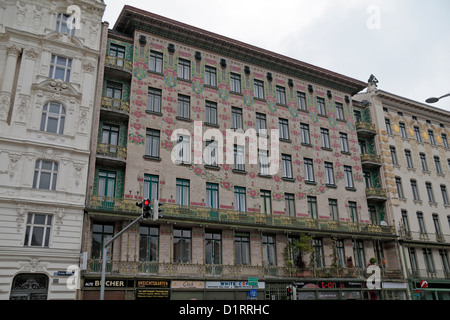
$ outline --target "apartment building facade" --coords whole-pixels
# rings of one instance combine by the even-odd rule
[[[72,9],[68,11],[69,4],[65,1],[2,1],[0,6],[0,200],[0,300],[76,299],[76,288],[69,289],[72,272],[79,266],[83,215],[85,204],[91,128],[98,63],[101,21],[105,5],[102,1],[86,0],[75,0],[70,3]],[[76,23],[71,26],[72,14],[77,15]]]
[[[163,205],[162,218],[156,221],[143,221],[126,232],[108,248],[105,299],[247,299],[250,289],[256,289],[256,299],[286,299],[286,285],[295,285],[298,299],[405,299],[407,291],[400,285],[403,281],[393,220],[388,214],[381,225],[369,216],[361,159],[351,97],[366,87],[366,83],[126,5],[114,26],[102,41],[104,53],[104,76],[98,93],[102,98],[96,107],[92,151],[88,187],[89,192],[84,222],[82,250],[87,262],[82,270],[81,299],[99,298],[102,244],[138,217],[141,210],[135,203],[147,199],[158,199]],[[379,290],[370,290],[366,287],[367,267],[371,263],[379,265],[381,278]],[[248,135],[244,140],[232,139],[233,135]],[[278,164],[278,170],[271,171],[273,164]]]
[[[370,113],[377,132],[377,140],[383,165],[381,175],[386,187],[387,195],[386,207],[387,214],[392,216],[399,233],[400,254],[412,299],[448,300],[450,287],[449,259],[450,209],[448,190],[450,182],[450,152],[448,138],[450,134],[450,113],[446,111],[378,89],[374,77],[366,92],[353,97]]]

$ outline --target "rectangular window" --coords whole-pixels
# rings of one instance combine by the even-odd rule
[[[330,149],[329,129],[323,128],[320,129],[321,133],[322,148],[329,149]]]
[[[366,266],[364,250],[364,244],[362,240],[353,240],[353,248],[355,259],[355,266],[361,268],[365,268]]]
[[[150,199],[152,201],[155,199],[159,199],[158,193],[159,191],[159,176],[155,175],[144,174],[144,185],[143,194],[144,198]]]
[[[190,119],[190,97],[188,96],[178,94],[178,117],[180,117],[186,119]]]
[[[214,140],[207,140],[206,143],[206,147],[204,152],[205,160],[206,165],[217,167],[218,167],[218,142]]]
[[[413,199],[417,201],[420,201],[419,193],[418,191],[417,184],[416,180],[410,180],[412,192],[413,194]]]
[[[426,157],[425,153],[419,153],[422,169],[424,171],[428,171],[427,160],[426,162]]]
[[[427,272],[432,274],[431,277],[435,277],[434,273],[436,272],[435,269],[434,262],[431,249],[429,248],[424,248],[422,249],[424,258],[425,265]]]
[[[439,156],[434,156],[434,161],[437,174],[441,174],[443,173],[442,170],[440,163],[440,159]]]
[[[444,148],[449,149],[449,145],[447,135],[448,134],[442,133],[441,136],[443,143]]]
[[[298,104],[299,107],[301,111],[307,111],[307,106],[306,97],[305,93],[301,92],[297,92]]]
[[[358,143],[360,151],[360,154],[366,154],[367,152],[367,145],[366,141],[362,139],[358,139]]]
[[[308,210],[309,216],[314,219],[317,219],[318,217],[317,198],[318,197],[312,196],[308,196],[307,198]]]
[[[419,231],[422,233],[426,233],[425,223],[424,222],[423,213],[421,212],[417,212],[416,214],[417,216],[419,228]]]
[[[148,98],[147,111],[158,113],[162,112],[161,111],[161,110],[162,90],[149,87],[148,90]]]
[[[305,177],[305,181],[310,182],[314,182],[315,180],[314,174],[313,161],[312,159],[304,158],[304,163]]]
[[[352,222],[359,222],[357,207],[357,203],[353,201],[349,201],[348,203],[350,212],[350,217]]]
[[[217,75],[216,68],[208,66],[205,66],[205,85],[216,87],[217,83]]]
[[[242,187],[236,187],[238,186],[234,187],[234,203],[235,211],[244,212],[246,211],[246,188]]]
[[[350,166],[344,166],[345,180],[347,189],[348,188],[354,188],[353,178],[352,171],[352,167]]]
[[[235,257],[236,265],[250,265],[250,237],[248,233],[235,233]]]
[[[430,144],[435,145],[436,145],[435,137],[434,136],[434,132],[432,130],[428,130],[428,134],[430,142]]]
[[[106,224],[94,223],[92,230],[92,242],[91,255],[92,259],[101,259],[103,254],[103,244],[112,238],[114,234],[114,225]],[[106,259],[111,259],[113,250],[113,244],[111,244],[107,249]]]
[[[399,122],[400,134],[401,132],[401,137],[406,139],[407,137],[406,129],[405,124],[404,122]]]
[[[158,261],[159,235],[159,228],[157,227],[141,225],[140,228],[139,254],[139,261],[151,261],[155,262]]]
[[[331,219],[337,221],[339,220],[338,204],[338,200],[336,199],[329,199],[329,203],[330,213]]]
[[[180,58],[178,60],[178,78],[186,80],[190,80],[190,62],[191,61]]]
[[[317,268],[323,268],[324,266],[324,260],[323,243],[321,238],[314,238],[312,242],[314,257],[314,261],[316,269]]]
[[[119,136],[120,127],[118,126],[105,123],[103,123],[102,126],[102,143],[106,149],[105,151],[108,153],[113,154],[115,157],[117,154],[117,148]]]
[[[386,130],[387,134],[391,135],[392,133],[391,123],[389,118],[385,118],[385,120]]]
[[[396,184],[398,196],[400,198],[404,198],[404,195],[402,186],[402,182],[400,177],[395,177]]]
[[[239,74],[231,73],[230,74],[230,91],[233,92],[237,93],[241,93],[241,77]]]
[[[26,231],[24,244],[25,246],[48,247],[51,233],[52,215],[43,214],[29,213],[27,219]]]
[[[353,114],[354,112],[355,122],[355,123],[362,122],[362,115],[360,110],[355,110],[354,108]]]
[[[268,175],[270,174],[269,155],[269,151],[267,150],[262,149],[258,149],[259,170],[259,173],[262,175]]]
[[[411,155],[411,151],[406,149],[405,150],[405,156],[408,169],[409,168],[414,168],[413,163],[412,157]]]
[[[263,250],[263,262],[265,266],[276,266],[276,236],[274,235],[267,235],[263,234],[262,236]]]
[[[326,116],[327,113],[326,112],[325,99],[318,97],[317,98],[317,103],[318,111],[319,115]]]
[[[278,104],[286,105],[286,97],[285,88],[280,86],[276,86],[276,100]]]
[[[268,134],[267,133],[266,115],[261,113],[256,113],[256,126],[257,134],[264,135]]]
[[[232,108],[232,129],[243,129],[243,121],[242,110],[241,108],[233,107]]]
[[[291,155],[283,154],[282,155],[282,164],[283,174],[283,178],[287,178],[291,179],[293,178],[292,165],[291,159]]]
[[[432,188],[432,184],[429,182],[427,182],[425,183],[428,197],[429,201],[430,202],[434,203],[435,201],[433,192]]]
[[[190,181],[185,179],[178,179],[177,177],[176,182],[176,204],[181,205],[188,206],[190,203]]]
[[[191,262],[191,248],[192,244],[191,237],[191,230],[185,229],[173,229],[173,262],[178,263],[187,263]]]
[[[63,81],[68,82],[70,81],[70,77],[72,64],[72,59],[55,55],[52,54],[51,57],[50,65],[49,78],[57,80],[58,79],[59,79]]]
[[[285,193],[285,201],[286,215],[290,217],[296,217],[295,200],[295,195],[290,193]]]
[[[205,264],[211,264],[218,265],[222,264],[222,242],[221,235],[220,231],[205,231]]]
[[[260,195],[262,202],[262,204],[261,211],[266,214],[272,214],[271,195],[271,191],[267,190],[262,190],[260,191]]]
[[[188,135],[178,135],[177,142],[176,147],[175,145],[176,164],[187,164],[191,162],[191,140],[190,142],[191,137]]]
[[[420,128],[418,126],[414,126],[414,133],[416,140],[416,141],[420,142],[422,141],[420,133]]]
[[[154,51],[150,51],[150,56],[149,71],[158,73],[162,73],[163,59],[163,53]]]
[[[72,36],[74,36],[76,28],[72,26],[72,28],[69,28],[68,24],[67,26],[67,21],[70,17],[71,21],[72,21],[73,18],[69,15],[61,13],[60,12],[57,16],[56,29],[56,31],[60,33],[65,34]]]
[[[345,267],[346,265],[346,259],[344,243],[342,240],[336,240],[336,248],[338,261],[337,261],[339,266],[341,267]]]
[[[391,157],[393,165],[398,165],[398,162],[396,152],[396,148],[392,146],[390,148]]]
[[[371,173],[368,171],[363,171],[363,175],[365,184],[365,188],[372,188],[372,184]]]
[[[371,224],[378,225],[378,221],[377,212],[375,206],[371,205],[368,206],[369,217]]]
[[[300,122],[301,134],[301,140],[303,144],[311,144],[310,141],[310,135],[309,128],[309,124],[301,123]]]
[[[159,158],[160,152],[160,130],[148,129],[147,128],[146,133],[146,134],[145,155],[148,156],[152,157]]]
[[[234,169],[237,170],[241,171],[245,171],[245,159],[244,146],[238,145],[234,145]]]
[[[58,163],[51,161],[41,160],[37,160],[35,164],[35,168],[33,182],[33,188],[49,190],[55,190],[56,186],[58,171]]]
[[[450,205],[446,187],[445,185],[441,185],[440,187],[443,200],[444,205]]]
[[[438,214],[434,214],[432,215],[433,219],[433,223],[435,228],[435,231],[436,235],[442,235],[441,229],[439,221],[439,217]]]
[[[97,194],[100,196],[109,198],[113,198],[115,195],[116,173],[117,172],[113,171],[100,170],[99,172],[98,183],[98,187]]]
[[[345,120],[343,104],[341,103],[337,103],[337,101],[335,104],[336,108],[336,116],[338,120]]]
[[[254,97],[260,99],[265,99],[264,92],[264,82],[260,80],[256,80],[255,78],[254,83]]]
[[[117,60],[121,62],[117,63],[115,63],[119,66],[123,66],[123,59],[125,59],[125,53],[126,51],[125,46],[119,45],[114,43],[110,43],[109,50],[109,56],[118,58],[121,60]]]
[[[279,122],[280,138],[281,139],[289,140],[289,128],[288,121],[287,119],[279,118]]]
[[[409,222],[407,212],[406,210],[401,210],[402,216],[402,223],[405,231],[408,232],[410,231]]]
[[[334,172],[333,167],[333,163],[329,162],[325,162],[325,166],[326,182],[327,185],[335,185]]]
[[[219,194],[219,188],[218,184],[214,183],[206,183],[206,207],[209,208],[213,208],[218,209],[219,207],[219,197],[218,192]]]
[[[209,101],[206,101],[205,104],[205,121],[208,125],[209,124],[217,125],[217,103]]]
[[[349,153],[349,149],[348,140],[347,134],[345,133],[340,132],[341,151],[342,152],[344,152]]]

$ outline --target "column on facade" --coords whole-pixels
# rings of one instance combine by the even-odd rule
[[[11,106],[11,100],[16,70],[17,60],[21,52],[21,48],[16,47],[14,44],[11,44],[6,47],[7,57],[4,71],[3,76],[3,80],[1,89],[0,94],[0,121],[7,121],[8,114]]]

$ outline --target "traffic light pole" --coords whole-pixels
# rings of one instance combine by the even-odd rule
[[[116,235],[112,238],[107,241],[103,244],[102,257],[102,264],[101,283],[100,300],[104,300],[105,283],[106,271],[106,263],[107,247],[113,243],[113,241],[120,237],[121,235],[135,224],[140,221],[143,217],[141,214],[140,216],[123,229]]]

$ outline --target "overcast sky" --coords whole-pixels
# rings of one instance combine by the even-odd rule
[[[446,0],[293,0],[189,0],[146,0],[104,0],[107,6],[103,19],[113,27],[124,5],[129,5],[266,49],[366,82],[372,73],[379,79],[378,88],[422,103],[429,97],[434,96],[438,97],[450,92],[450,1]],[[450,96],[432,105],[450,111]]]

